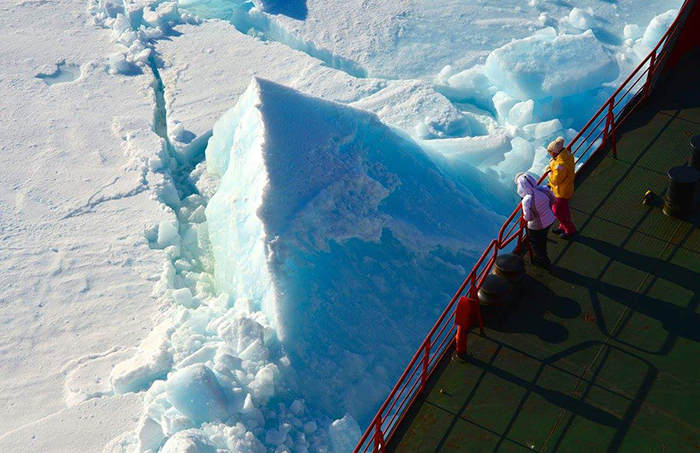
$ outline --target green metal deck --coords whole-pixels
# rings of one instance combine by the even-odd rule
[[[598,155],[577,178],[577,190],[572,203],[572,217],[581,232],[571,243],[549,234],[550,255],[554,264],[550,273],[529,265],[527,289],[504,321],[487,327],[483,338],[474,332],[469,339],[470,360],[464,365],[445,357],[429,381],[425,394],[414,403],[387,448],[395,452],[461,451],[466,452],[700,452],[700,215],[687,222],[666,217],[659,207],[644,206],[641,199],[648,188],[661,195],[667,186],[666,170],[688,161],[690,136],[700,133],[700,54],[695,52],[659,83],[650,100],[633,114],[617,134],[618,159]]]

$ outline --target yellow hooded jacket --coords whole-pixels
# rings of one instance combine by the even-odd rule
[[[569,199],[573,196],[574,190],[575,164],[573,155],[565,148],[555,158],[551,160],[549,165],[551,172],[549,176],[549,185],[556,198],[560,198]]]

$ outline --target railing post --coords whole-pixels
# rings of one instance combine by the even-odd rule
[[[373,452],[376,453],[383,451],[384,447],[384,439],[383,434],[381,430],[382,419],[381,414],[378,414],[376,421],[375,427],[374,444],[374,448]]]
[[[617,159],[617,154],[615,132],[615,127],[616,127],[615,123],[614,110],[613,110],[615,103],[615,98],[613,94],[609,101],[609,108],[607,121],[606,121],[609,125],[609,139],[611,140],[613,155],[614,158]]]
[[[420,394],[423,394],[427,380],[429,360],[431,347],[431,340],[429,335],[426,340],[426,345],[424,349],[423,366],[421,377]]]
[[[469,296],[475,298],[477,297],[478,291],[476,284],[477,273],[475,272],[474,271],[473,275],[469,290]]]
[[[655,65],[656,51],[653,51],[651,55],[650,61],[647,78],[644,88],[644,101],[648,98],[650,92],[651,86],[651,82],[654,70],[655,70]]]

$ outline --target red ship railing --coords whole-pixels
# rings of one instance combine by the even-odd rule
[[[456,331],[454,320],[457,302],[464,295],[475,298],[486,276],[490,273],[500,251],[515,243],[515,249],[519,254],[528,241],[526,223],[522,218],[519,204],[500,229],[498,237],[491,242],[464,281],[422,343],[360,440],[353,453],[379,452],[383,451],[413,402],[424,391],[427,381],[454,340]],[[576,157],[577,171],[591,156],[610,144],[613,156],[617,156],[615,132],[635,108],[649,96],[656,76],[670,54],[682,18],[692,0],[686,0],[680,10],[678,16],[656,46],[617,89],[567,146]],[[546,171],[538,182],[546,178]]]

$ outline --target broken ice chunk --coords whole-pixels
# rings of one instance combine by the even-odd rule
[[[533,119],[534,105],[534,100],[528,100],[516,104],[512,107],[509,113],[509,122],[514,125],[519,126],[523,126],[532,123]]]
[[[191,429],[179,432],[172,437],[166,442],[161,451],[161,453],[217,453],[217,449],[215,445],[213,445],[204,432],[198,429]]]
[[[361,430],[358,424],[350,415],[346,414],[342,419],[336,420],[331,424],[328,431],[330,436],[334,453],[345,453],[353,451],[362,434]]]
[[[580,8],[575,7],[571,11],[569,15],[569,20],[572,26],[578,29],[583,30],[587,30],[593,28],[596,24],[591,11],[584,10]]]
[[[178,371],[167,380],[167,391],[168,399],[177,410],[194,422],[200,424],[205,422],[224,421],[230,416],[226,395],[217,378],[211,369],[202,364],[195,364]]]
[[[538,35],[512,42],[492,52],[487,59],[485,66],[485,73],[494,84],[511,95],[521,100],[540,99],[550,96],[567,96],[586,91],[616,79],[619,75],[619,67],[612,53],[605,49],[590,30],[578,35],[562,35],[550,40],[550,36]]]
[[[672,24],[678,14],[678,10],[673,9],[653,18],[645,31],[642,40],[642,44],[650,48],[655,47]]]

